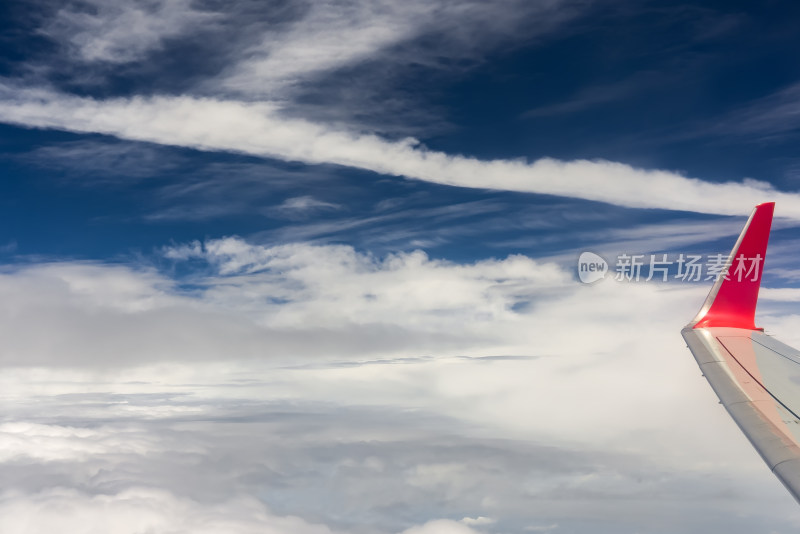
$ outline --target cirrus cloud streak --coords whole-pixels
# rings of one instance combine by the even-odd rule
[[[755,202],[777,200],[782,216],[800,219],[800,195],[775,190],[771,185],[751,180],[738,182],[712,183],[663,170],[646,170],[615,162],[579,160],[567,162],[546,158],[531,162],[516,160],[484,160],[427,149],[414,139],[390,141],[377,136],[333,129],[300,119],[284,118],[275,104],[183,97],[125,98],[102,100],[72,96],[41,89],[28,90],[4,85],[0,87],[0,121],[31,127],[51,128],[88,133],[99,133],[135,140],[214,151],[227,151],[310,164],[334,164],[453,186],[503,190],[572,197],[637,208],[655,208],[730,215],[747,213]]]

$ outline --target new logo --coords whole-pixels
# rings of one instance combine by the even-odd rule
[[[593,283],[604,278],[608,270],[608,265],[604,258],[594,253],[586,251],[579,256],[578,263],[578,275],[581,282],[587,284]]]

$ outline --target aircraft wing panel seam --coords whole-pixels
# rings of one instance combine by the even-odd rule
[[[797,476],[777,477],[785,484],[800,482],[800,448],[792,442],[765,413],[763,407],[764,400],[754,399],[740,387],[727,361],[708,361],[700,366],[707,381],[728,413],[771,470],[786,461],[798,460],[797,464],[792,464],[785,469],[797,470]],[[708,343],[719,344],[715,336],[704,336],[702,330],[687,330],[684,331],[684,338],[696,338],[693,340],[687,339],[693,354],[698,360],[708,356],[697,352],[714,353],[714,347]],[[800,493],[800,485],[796,488],[789,488],[793,495]],[[756,387],[768,395],[767,391],[756,381]]]
[[[736,355],[734,351],[730,350],[718,336],[716,339],[719,345],[730,355],[733,360],[753,381],[777,403],[781,406],[795,418],[800,420],[800,417],[784,402],[778,397],[765,385],[763,381],[756,377],[748,366],[744,365]],[[773,351],[767,347],[764,347],[773,352],[777,355],[783,357],[780,353]],[[758,343],[754,339],[753,342]],[[793,361],[790,358],[789,361]]]

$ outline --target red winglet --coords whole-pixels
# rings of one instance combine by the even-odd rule
[[[704,304],[694,321],[694,328],[713,327],[729,327],[756,330],[754,319],[759,290],[774,209],[774,202],[757,205],[750,217],[730,255],[724,268],[725,276],[721,276],[715,283]]]

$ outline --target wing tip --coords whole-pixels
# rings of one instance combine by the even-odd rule
[[[758,330],[754,322],[755,312],[774,210],[775,202],[764,202],[755,207],[743,229],[726,263],[700,311],[689,326],[693,328],[718,327],[728,327]]]

